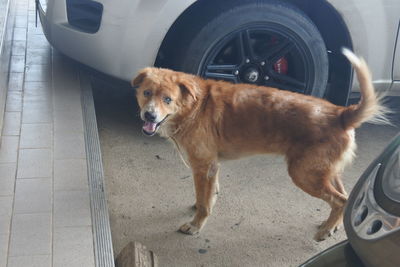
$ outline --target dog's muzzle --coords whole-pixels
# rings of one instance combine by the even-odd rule
[[[143,133],[149,136],[153,136],[157,131],[161,124],[166,120],[169,115],[166,115],[163,120],[159,121],[161,122],[156,122],[156,116],[153,114],[149,112],[145,112],[144,115],[145,118],[143,127],[142,128]]]

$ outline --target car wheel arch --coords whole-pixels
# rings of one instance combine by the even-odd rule
[[[329,75],[329,90],[326,98],[335,104],[346,105],[351,88],[352,82],[352,73],[350,64],[344,58],[340,53],[340,49],[343,45],[352,49],[352,43],[349,32],[344,21],[337,10],[325,0],[314,1],[310,0],[299,3],[299,1],[291,0],[278,0],[281,2],[294,6],[304,12],[314,23],[320,32],[325,42],[329,55],[330,68]],[[242,1],[212,0],[203,0],[195,2],[185,9],[168,30],[159,49],[154,65],[158,67],[162,67],[173,68],[174,49],[176,51],[176,39],[187,32],[189,28],[196,27],[196,20],[204,20],[204,16],[211,17],[216,16],[222,12],[237,5],[258,2],[255,0]],[[263,0],[266,2],[270,0]]]

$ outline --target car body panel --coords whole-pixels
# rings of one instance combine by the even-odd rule
[[[342,17],[349,31],[352,41],[354,51],[358,54],[365,58],[371,70],[375,87],[379,90],[387,90],[391,87],[392,81],[393,58],[394,54],[398,27],[400,16],[400,2],[396,0],[327,0],[339,13]],[[359,85],[355,82],[356,87]]]
[[[170,27],[183,12],[196,1],[192,0],[155,0],[151,1],[141,0],[120,0],[117,5],[114,1],[104,0],[97,0],[104,5],[104,11],[100,28],[97,33],[85,33],[72,27],[67,22],[66,1],[54,1],[48,0],[46,13],[42,12],[41,19],[45,34],[50,43],[64,54],[97,70],[115,77],[129,81],[141,68],[154,65],[161,44]],[[350,33],[354,50],[365,58],[371,68],[375,85],[378,90],[388,90],[392,85],[392,77],[400,76],[399,67],[393,68],[393,60],[400,14],[400,2],[396,0],[327,0],[342,17]],[[354,87],[357,91],[357,82]],[[392,74],[393,69],[397,74]]]
[[[398,28],[396,42],[396,46],[394,58],[393,63],[393,79],[394,81],[391,89],[393,93],[398,93],[395,95],[399,96],[400,94],[400,38],[400,23],[399,21]]]
[[[98,0],[105,7],[99,32],[93,34],[83,32],[69,25],[67,20],[66,1],[48,1],[46,11],[41,13],[41,20],[45,34],[49,42],[62,53],[74,59],[109,75],[125,80],[130,80],[140,68],[154,64],[160,46],[168,30],[175,20],[193,1],[182,1],[162,0],[153,1],[139,0],[120,0],[117,5],[114,1]]]
[[[352,248],[348,240],[345,240],[333,246],[314,256],[298,267],[336,267],[340,266],[345,267],[349,267],[362,266],[362,262]]]
[[[382,167],[387,166],[399,167],[395,165],[388,164],[392,158],[399,156],[400,138],[400,134],[395,137],[378,157],[373,161],[362,175],[354,187],[349,197],[344,216],[344,227],[352,247],[357,254],[366,266],[399,266],[400,258],[399,250],[400,246],[400,216],[389,212],[378,200],[382,198],[378,190],[381,182],[386,180],[377,177],[384,175],[381,172],[385,173]],[[357,211],[361,210],[360,207],[367,207],[368,211],[366,215],[361,217],[361,222],[357,223],[353,218],[357,218]],[[380,221],[383,225],[372,232],[368,233],[368,229],[374,229],[373,225],[375,221]],[[379,164],[379,172],[374,171]],[[368,202],[375,204],[370,206]]]
[[[348,239],[331,247],[311,258],[301,265],[303,267],[326,266],[383,266],[392,267],[399,266],[400,258],[399,250],[400,246],[400,223],[399,210],[400,202],[392,202],[388,205],[381,201],[388,197],[387,193],[378,191],[383,185],[390,186],[397,184],[400,179],[398,175],[392,176],[390,174],[398,174],[400,170],[399,165],[400,134],[398,134],[386,147],[380,155],[374,159],[361,176],[352,190],[347,202],[344,214],[344,226]],[[361,210],[367,210],[364,214],[360,213]],[[391,181],[387,180],[388,175],[392,178]],[[388,210],[396,210],[397,214]],[[381,225],[375,223],[381,221]]]

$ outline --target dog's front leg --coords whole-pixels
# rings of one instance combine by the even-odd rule
[[[181,226],[179,230],[183,233],[193,235],[199,233],[202,228],[205,224],[207,219],[211,213],[214,205],[216,201],[216,193],[218,185],[218,175],[219,165],[216,161],[201,167],[199,166],[193,168],[193,172],[196,195],[196,213],[192,221]]]

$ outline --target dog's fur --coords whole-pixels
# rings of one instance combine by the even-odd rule
[[[384,110],[375,94],[368,68],[365,62],[346,49],[344,53],[355,69],[359,81],[362,98],[358,104],[347,107],[336,106],[322,99],[272,88],[246,84],[233,84],[222,81],[208,80],[192,75],[159,68],[144,68],[131,83],[137,88],[137,98],[141,111],[141,117],[145,122],[144,133],[151,136],[159,129],[162,136],[173,139],[180,151],[185,154],[193,172],[196,195],[196,214],[192,221],[181,226],[180,231],[187,234],[197,234],[204,225],[213,208],[218,190],[218,177],[219,161],[227,159],[233,159],[254,154],[273,153],[285,155],[289,174],[295,184],[310,195],[325,200],[331,207],[331,212],[328,218],[320,227],[314,238],[319,241],[326,238],[342,222],[343,209],[348,198],[341,180],[341,174],[345,165],[353,160],[355,147],[354,130],[364,122],[373,120],[382,115]],[[153,115],[149,123],[149,114]]]

